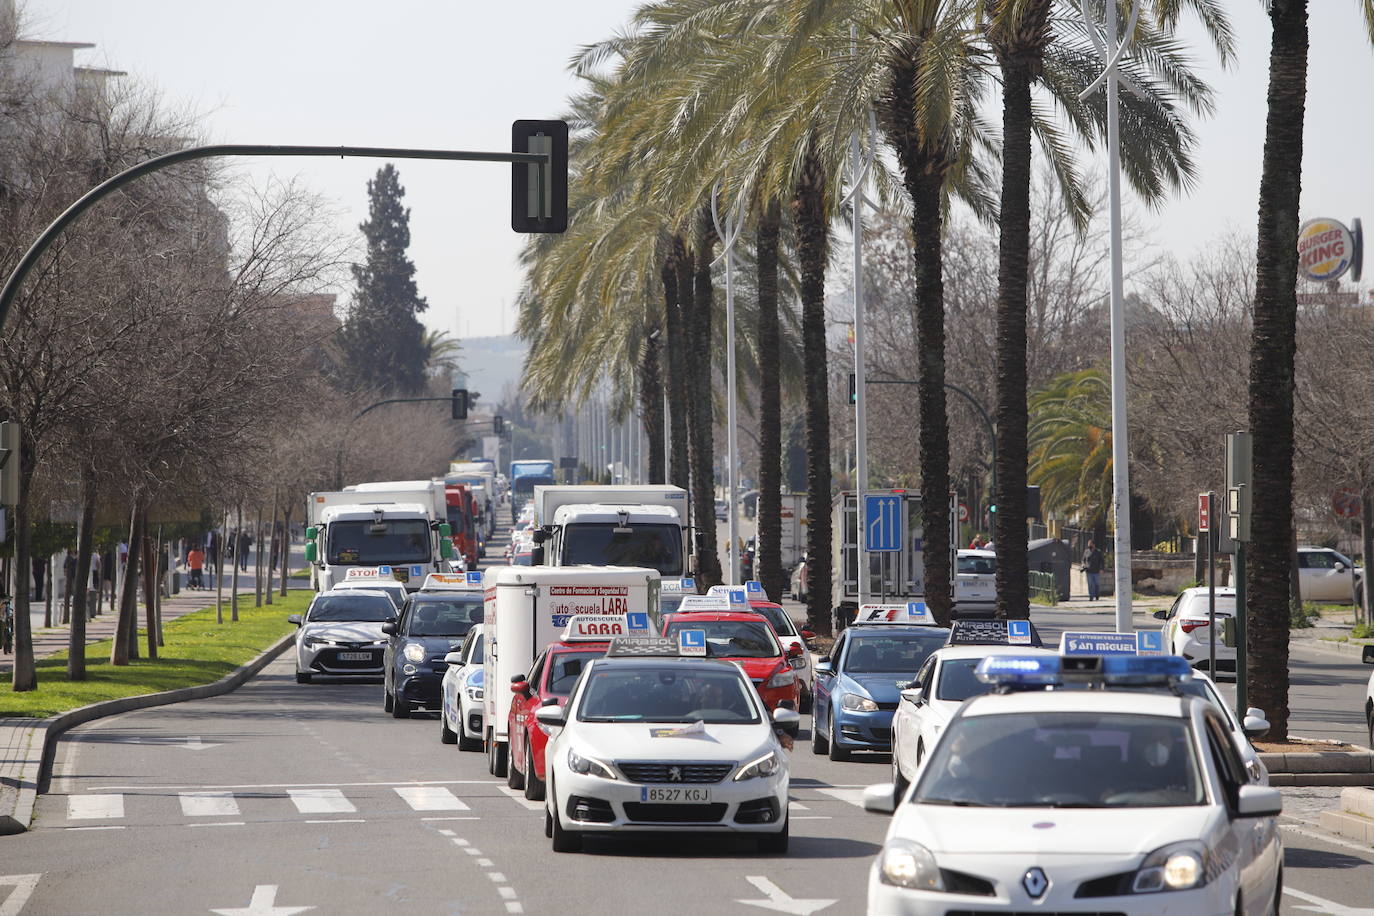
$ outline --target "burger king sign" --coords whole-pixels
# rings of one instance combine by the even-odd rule
[[[1298,237],[1299,271],[1306,278],[1315,281],[1336,281],[1351,268],[1356,256],[1356,241],[1351,232],[1339,221],[1326,218],[1316,218],[1308,221],[1301,226]]]

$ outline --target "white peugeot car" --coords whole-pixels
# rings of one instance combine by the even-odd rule
[[[465,636],[460,648],[447,654],[443,661],[448,665],[441,682],[440,735],[442,743],[451,744],[456,743],[459,750],[478,751],[483,749],[484,705],[484,641],[482,627],[474,626]]]
[[[380,676],[384,674],[383,655],[388,638],[382,631],[382,625],[396,616],[396,607],[385,591],[350,589],[317,594],[304,615],[290,614],[288,620],[298,626],[296,645],[296,683],[309,683],[317,675],[346,676]]]
[[[1163,690],[1112,689],[1117,686],[1161,686],[1190,677],[1188,663],[1175,657],[988,658],[977,670],[1000,690],[968,701],[955,716],[892,819],[883,849],[869,871],[870,914],[946,914],[957,911],[1006,910],[1055,913],[1119,913],[1125,916],[1224,916],[1277,913],[1282,892],[1282,849],[1277,824],[1283,801],[1278,789],[1251,783],[1223,716],[1205,699]],[[893,812],[893,785],[883,784],[865,790],[864,805],[870,811]],[[1049,690],[1085,676],[1098,678],[1094,690]]]
[[[579,851],[584,834],[594,832],[660,831],[721,832],[757,835],[760,852],[781,853],[787,850],[789,762],[774,727],[795,735],[800,715],[781,707],[770,717],[749,679],[736,664],[713,659],[652,656],[638,647],[677,644],[676,638],[624,637],[613,640],[607,656],[589,663],[565,705],[540,707],[535,719],[552,733],[545,750],[546,794],[546,831],[556,852]]]

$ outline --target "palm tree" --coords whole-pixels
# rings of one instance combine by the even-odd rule
[[[1270,740],[1284,741],[1288,736],[1288,668],[1290,568],[1294,534],[1292,512],[1294,367],[1296,348],[1296,295],[1297,247],[1308,48],[1307,0],[1271,0],[1268,10],[1272,27],[1266,133],[1259,198],[1258,256],[1249,378],[1249,422],[1253,435],[1252,474],[1252,532],[1246,572],[1250,685],[1250,702],[1266,710],[1271,727]],[[1374,1],[1360,0],[1368,36],[1374,42]]]
[[[1062,511],[1095,528],[1104,523],[1112,485],[1110,410],[1110,383],[1107,373],[1099,367],[1060,375],[1030,398],[1029,455],[1029,480],[1041,487],[1042,506]]]
[[[428,328],[423,331],[421,346],[427,374],[431,376],[447,375],[459,369],[461,346],[458,340],[450,337],[447,332]]]

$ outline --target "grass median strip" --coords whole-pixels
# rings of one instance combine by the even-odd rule
[[[286,619],[287,614],[303,613],[314,593],[300,590],[274,599],[273,606],[245,607],[240,597],[239,622],[228,621],[217,625],[213,606],[164,623],[164,642],[155,661],[145,657],[118,668],[108,663],[112,643],[106,639],[86,646],[87,680],[73,683],[66,679],[66,652],[37,661],[38,690],[17,693],[0,689],[0,717],[46,717],[97,702],[211,683],[231,673],[295,629]],[[146,647],[146,636],[140,631],[140,651]]]

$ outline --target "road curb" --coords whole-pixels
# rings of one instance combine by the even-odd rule
[[[1361,658],[1366,643],[1360,642],[1341,642],[1316,638],[1294,637],[1291,640],[1292,644],[1297,645],[1317,651],[1352,656],[1357,659]]]
[[[233,691],[264,668],[294,643],[297,633],[293,631],[253,659],[215,682],[156,693],[126,697],[87,705],[47,719],[33,720],[23,751],[24,760],[18,780],[7,780],[0,795],[0,836],[28,831],[37,797],[42,790],[50,772],[58,737],[72,727],[97,719],[129,711],[220,695]]]

